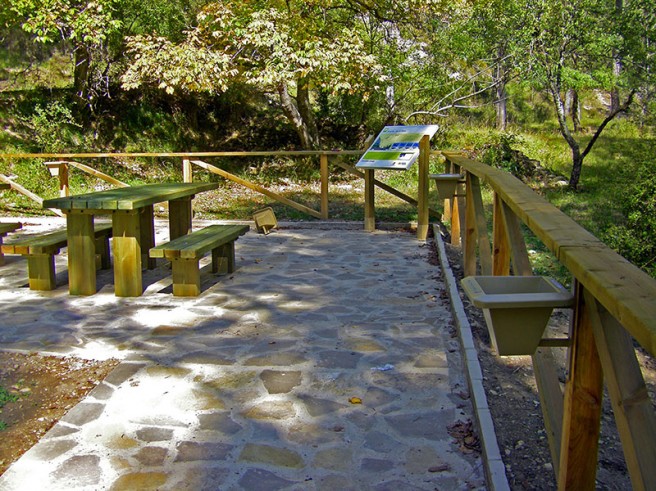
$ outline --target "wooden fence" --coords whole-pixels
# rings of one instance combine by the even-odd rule
[[[363,179],[365,174],[353,166],[342,161],[339,157],[361,155],[363,150],[334,150],[332,151],[262,151],[240,152],[184,152],[162,153],[145,152],[141,153],[30,153],[0,154],[0,158],[7,159],[34,158],[43,159],[51,174],[59,178],[60,196],[69,195],[69,176],[70,168],[74,168],[94,176],[116,186],[126,186],[128,185],[76,160],[89,159],[154,158],[176,158],[182,161],[183,182],[192,182],[194,165],[266,196],[313,217],[320,219],[329,219],[329,179],[330,175],[329,164],[333,164]],[[320,209],[316,210],[289,199],[254,182],[246,180],[223,169],[219,166],[210,164],[201,159],[213,159],[224,157],[319,157],[320,173]],[[414,206],[418,206],[417,200],[379,180],[373,179],[375,186]],[[8,184],[16,191],[41,204],[43,199],[0,173],[0,181]],[[440,213],[430,208],[428,212],[433,218],[439,218]],[[60,215],[59,210],[50,210]],[[329,158],[333,157],[332,163]]]
[[[462,174],[464,182],[455,196],[445,202],[445,216],[451,221],[452,243],[462,246],[465,275],[533,275],[531,263],[520,227],[522,221],[572,274],[575,299],[568,351],[568,375],[563,392],[560,386],[550,346],[538,348],[532,359],[559,489],[594,490],[604,381],[607,387],[633,488],[637,490],[656,490],[656,415],[644,381],[634,348],[633,338],[653,356],[656,352],[656,281],[610,249],[599,240],[511,175],[455,153],[444,152],[447,174]],[[490,240],[481,191],[482,181],[489,185],[494,193],[492,235]]]
[[[569,367],[564,392],[559,382],[551,346],[541,346],[532,359],[559,489],[594,490],[604,379],[607,386],[633,487],[637,490],[656,490],[656,416],[634,350],[634,339],[654,357],[656,353],[656,281],[618,255],[568,217],[509,174],[454,153],[442,152],[446,162],[446,173],[463,175],[463,183],[454,197],[444,202],[443,220],[450,220],[452,243],[462,246],[465,275],[533,275],[532,268],[520,225],[524,223],[572,274],[575,303],[568,349]],[[125,158],[148,157],[181,159],[184,182],[191,182],[193,165],[221,176],[317,218],[329,219],[329,157],[361,155],[362,151],[243,152],[71,154],[22,154],[0,155],[4,159],[19,158],[57,159],[46,163],[52,174],[59,177],[61,194],[68,193],[68,173],[71,166],[118,186],[125,184],[76,160],[88,158]],[[321,181],[320,210],[314,210],[200,159],[255,156],[319,157]],[[483,181],[494,191],[492,236],[490,240],[481,189]],[[418,201],[372,178],[375,185],[414,205]],[[39,202],[40,198],[1,174],[0,180]],[[335,158],[335,164],[360,177],[365,174]],[[441,216],[434,210],[428,210],[432,217]]]

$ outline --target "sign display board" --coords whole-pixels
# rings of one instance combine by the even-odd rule
[[[428,135],[430,139],[439,128],[435,125],[415,125],[413,126],[389,126],[384,128],[376,138],[371,146],[356,164],[356,168],[375,169],[407,170],[412,166],[419,156],[419,143],[422,137]]]

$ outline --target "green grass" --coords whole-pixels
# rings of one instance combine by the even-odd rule
[[[7,391],[4,387],[0,386],[0,410],[8,403],[14,402],[18,400],[18,396]],[[7,424],[3,421],[0,420],[0,431],[1,431],[7,428]]]
[[[580,185],[577,191],[561,186],[547,186],[531,185],[537,192],[541,193],[552,203],[597,237],[604,240],[615,226],[624,224],[627,219],[624,211],[627,200],[640,184],[636,179],[639,168],[656,168],[656,139],[650,128],[640,128],[626,120],[617,120],[608,126],[584,161]],[[513,126],[508,133],[515,135],[516,143],[511,146],[531,158],[537,160],[554,175],[562,175],[567,180],[571,170],[571,150],[557,131],[544,128],[537,130],[533,125],[528,129]],[[525,237],[535,273],[553,276],[564,284],[570,283],[569,274],[545,247],[526,229]],[[449,147],[476,150],[499,138],[498,133],[487,128],[460,126],[448,135]],[[592,130],[576,137],[583,148],[590,141]],[[492,198],[489,192],[483,199],[489,204]],[[491,224],[491,212],[488,208],[488,219]],[[591,126],[599,121],[589,120]]]

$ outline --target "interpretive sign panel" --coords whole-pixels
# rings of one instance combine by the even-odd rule
[[[413,126],[389,126],[384,128],[377,137],[372,145],[364,154],[356,165],[357,168],[404,170],[409,169],[419,157],[419,143],[422,137],[426,135],[430,138],[437,132],[439,126],[433,125],[415,125]]]

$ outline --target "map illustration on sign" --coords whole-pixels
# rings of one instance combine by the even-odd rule
[[[370,148],[364,154],[356,165],[357,168],[406,170],[412,166],[419,156],[419,143],[422,137],[426,135],[432,137],[439,128],[435,125],[416,125],[414,126],[389,126],[384,128],[377,137]]]

